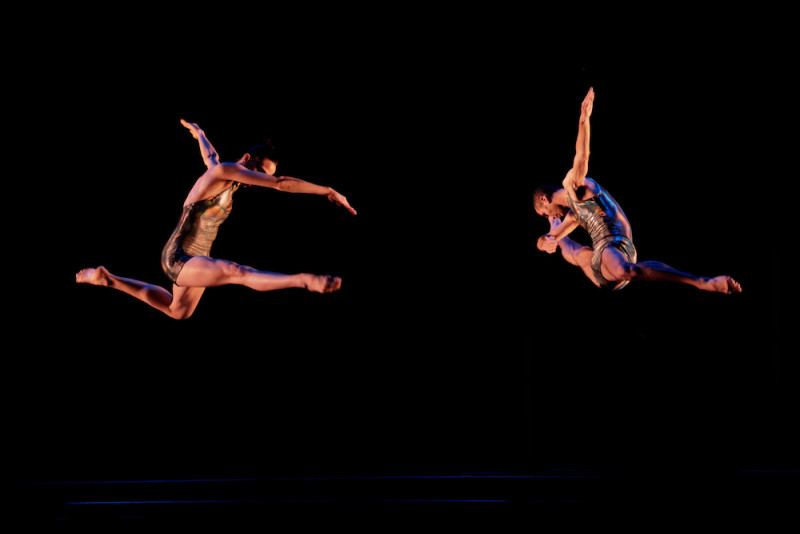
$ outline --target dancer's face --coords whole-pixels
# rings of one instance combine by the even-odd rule
[[[564,217],[567,213],[567,208],[550,201],[543,195],[541,198],[541,203],[536,209],[537,214],[546,218],[557,217],[560,219]]]

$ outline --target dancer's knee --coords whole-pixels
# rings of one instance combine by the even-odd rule
[[[194,311],[190,310],[178,310],[176,311],[171,311],[169,314],[170,317],[177,320],[185,320],[191,317]]]
[[[170,306],[166,312],[167,315],[173,319],[178,320],[186,320],[192,316],[195,308],[195,306]]]
[[[225,283],[241,283],[242,281],[253,269],[236,263],[225,261],[221,267],[221,274]]]

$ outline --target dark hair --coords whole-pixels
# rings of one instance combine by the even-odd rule
[[[538,210],[542,205],[540,198],[543,194],[547,199],[548,201],[552,201],[552,194],[560,188],[552,184],[544,184],[539,186],[534,190],[533,197],[533,203],[534,209]]]
[[[245,152],[250,155],[250,160],[246,166],[252,170],[260,170],[262,163],[265,158],[277,163],[278,163],[277,150],[269,139],[265,139],[263,143],[255,145]]]

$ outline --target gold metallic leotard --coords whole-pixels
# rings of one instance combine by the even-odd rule
[[[219,226],[226,220],[230,213],[232,206],[232,196],[239,186],[239,182],[233,182],[230,186],[212,198],[201,200],[185,206],[179,222],[165,246],[162,252],[162,268],[167,276],[176,284],[178,276],[184,265],[189,259],[195,256],[208,256],[212,245],[217,235]]]
[[[616,202],[603,188],[598,185],[598,194],[585,201],[576,201],[568,196],[568,204],[577,221],[589,234],[592,240],[593,253],[591,260],[592,269],[595,279],[601,288],[609,288],[615,290],[621,289],[627,285],[629,281],[614,282],[605,279],[601,272],[602,253],[608,246],[613,246],[622,252],[630,263],[637,263],[637,253],[632,241],[632,235],[630,225],[620,206]]]

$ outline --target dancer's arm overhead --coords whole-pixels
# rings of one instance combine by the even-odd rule
[[[578,189],[586,186],[586,176],[588,171],[588,167],[590,139],[590,117],[592,112],[594,96],[593,88],[590,89],[582,103],[578,134],[576,144],[576,153],[573,162],[573,166],[563,181],[563,185],[569,196],[575,200],[582,200],[579,196]]]
[[[203,130],[195,123],[190,123],[182,119],[180,120],[181,124],[189,130],[194,138],[198,140],[199,145],[202,157],[205,164],[209,169],[219,164],[218,158],[218,154],[207,138]]]

